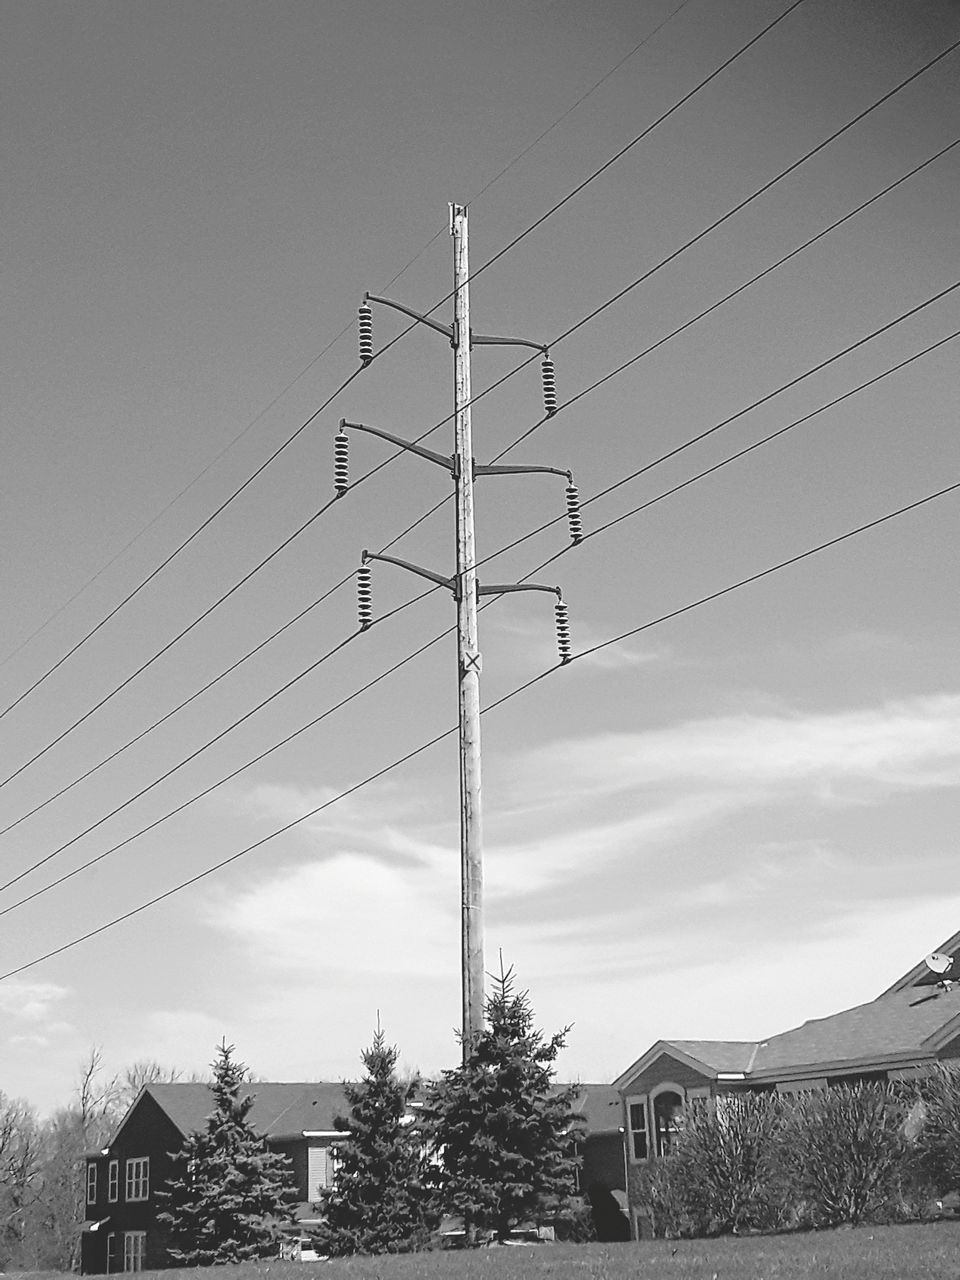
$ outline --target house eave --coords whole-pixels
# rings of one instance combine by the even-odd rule
[[[935,1053],[912,1049],[881,1055],[862,1056],[857,1058],[817,1061],[760,1069],[749,1073],[745,1078],[745,1083],[792,1082],[840,1074],[852,1074],[874,1070],[887,1070],[917,1066],[936,1061]]]

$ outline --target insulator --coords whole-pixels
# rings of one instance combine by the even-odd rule
[[[572,652],[568,606],[560,599],[555,606],[555,613],[558,649],[561,663],[565,664],[571,660]]]
[[[371,624],[373,619],[372,610],[372,592],[371,569],[369,564],[363,564],[357,570],[357,591],[359,624],[361,629],[367,629]]]
[[[566,487],[566,501],[568,522],[571,539],[574,545],[579,544],[583,539],[582,519],[579,492],[577,487],[571,480]]]
[[[558,411],[554,365],[550,357],[545,357],[542,362],[541,368],[544,408],[547,416],[552,416]]]
[[[373,359],[373,326],[372,311],[369,304],[365,303],[360,306],[358,316],[359,358],[363,366],[369,365]]]
[[[348,443],[348,438],[345,432],[341,430],[335,435],[334,448],[334,486],[338,497],[342,496],[349,486]]]

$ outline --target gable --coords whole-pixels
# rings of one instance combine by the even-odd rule
[[[670,1051],[674,1047],[666,1041],[664,1047],[654,1054],[649,1054],[636,1065],[637,1069],[628,1071],[617,1080],[616,1084],[622,1095],[647,1094],[663,1083],[673,1083],[685,1089],[695,1089],[710,1085],[718,1074],[702,1062],[695,1061],[679,1051]]]

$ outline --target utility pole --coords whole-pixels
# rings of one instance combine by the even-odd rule
[[[454,251],[455,455],[457,460],[456,495],[458,610],[459,719],[461,823],[461,919],[462,1025],[464,1059],[483,1027],[484,979],[482,889],[482,821],[481,798],[480,681],[481,662],[478,633],[471,410],[471,342],[469,292],[468,215],[466,206],[450,204],[450,226]]]
[[[540,351],[545,418],[557,412],[554,369],[545,345],[519,338],[484,336],[471,331],[469,296],[468,217],[466,206],[450,203],[450,228],[454,252],[454,318],[449,326],[391,300],[366,294],[359,310],[359,352],[362,366],[374,360],[371,301],[390,307],[445,335],[454,350],[454,453],[448,456],[374,426],[341,420],[334,447],[334,486],[339,498],[349,489],[348,429],[375,435],[446,469],[453,477],[456,505],[456,569],[450,577],[386,554],[364,551],[357,576],[360,629],[373,625],[370,560],[389,562],[450,590],[457,604],[460,795],[462,1046],[465,1062],[484,1021],[483,902],[481,792],[480,683],[481,663],[478,630],[478,597],[522,591],[546,591],[556,595],[555,615],[560,662],[565,664],[571,657],[568,611],[558,587],[532,583],[480,585],[476,573],[474,479],[486,475],[549,473],[565,477],[568,524],[573,545],[583,540],[579,495],[569,471],[547,466],[476,464],[473,453],[471,419],[471,347],[478,345],[521,345]]]

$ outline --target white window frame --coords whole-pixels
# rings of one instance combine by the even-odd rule
[[[631,1164],[642,1163],[649,1159],[651,1150],[648,1094],[628,1096],[625,1100],[627,1125],[625,1132],[628,1145],[629,1160]],[[643,1156],[636,1155],[635,1135],[642,1131],[633,1126],[633,1107],[639,1107],[644,1123],[643,1131],[647,1153]]]
[[[139,1202],[146,1201],[149,1197],[149,1157],[129,1157],[126,1162],[125,1175],[125,1201],[130,1202]]]
[[[111,1159],[108,1165],[108,1203],[116,1203],[119,1198],[119,1159]]]
[[[96,1161],[90,1161],[87,1165],[86,1196],[86,1205],[92,1205],[96,1203],[97,1195],[98,1169]]]
[[[106,1238],[106,1273],[111,1275],[111,1259],[114,1264],[113,1273],[116,1273],[116,1264],[118,1260],[117,1253],[117,1232],[110,1232]]]
[[[655,1158],[662,1158],[663,1154],[659,1149],[660,1145],[660,1136],[657,1125],[656,1099],[664,1093],[673,1093],[681,1099],[681,1107],[687,1103],[687,1092],[683,1086],[671,1081],[664,1081],[659,1084],[649,1093],[650,1105],[649,1109],[652,1122],[651,1135]]]
[[[123,1272],[136,1272],[144,1270],[144,1264],[146,1240],[146,1230],[124,1232]]]

